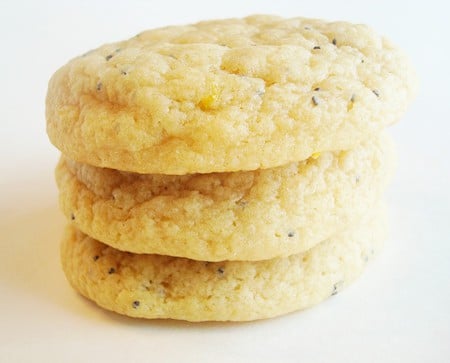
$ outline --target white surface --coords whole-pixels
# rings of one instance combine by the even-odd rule
[[[448,10],[444,1],[378,1],[363,3],[359,1],[204,1],[124,1],[115,3],[111,0],[107,2],[8,2],[0,3],[1,70],[0,105],[1,204],[0,210],[0,362],[79,362],[83,361],[128,362],[339,362],[450,362],[450,206],[449,145],[450,131]],[[403,47],[411,55],[421,78],[421,89],[415,103],[400,124],[392,128],[399,148],[399,170],[388,195],[391,208],[391,236],[382,255],[372,264],[365,275],[348,289],[313,309],[266,321],[241,324],[194,324],[179,322],[133,320],[103,311],[74,293],[66,282],[59,265],[58,244],[64,220],[57,210],[56,192],[52,170],[59,154],[48,142],[45,134],[44,101],[48,79],[55,70],[70,58],[102,43],[129,37],[144,29],[162,25],[190,22],[207,18],[247,15],[251,13],[275,13],[288,16],[299,15],[368,23]]]

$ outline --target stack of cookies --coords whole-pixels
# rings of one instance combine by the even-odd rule
[[[361,274],[367,263],[379,249],[386,233],[382,197],[393,168],[392,144],[382,129],[400,119],[415,90],[415,76],[405,56],[392,44],[363,25],[298,18],[287,19],[271,16],[253,16],[245,18],[203,22],[193,25],[167,27],[144,32],[126,41],[108,44],[76,58],[57,71],[50,81],[47,99],[47,131],[52,142],[63,154],[56,170],[61,207],[69,222],[61,245],[62,266],[69,281],[75,289],[104,308],[134,317],[183,319],[192,321],[227,320],[239,321],[266,318],[309,307],[333,295]]]

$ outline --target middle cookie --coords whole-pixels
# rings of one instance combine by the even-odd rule
[[[185,175],[181,176],[159,175],[145,175],[95,167],[75,162],[62,157],[56,170],[57,183],[60,190],[60,204],[65,215],[82,231],[90,236],[118,249],[132,252],[168,255],[208,261],[237,260],[260,260],[291,255],[305,251],[355,222],[372,207],[380,197],[389,179],[392,169],[393,150],[390,141],[382,136],[368,141],[350,151],[326,152],[304,161],[271,169],[241,172]]]

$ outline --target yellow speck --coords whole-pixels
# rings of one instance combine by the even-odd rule
[[[200,100],[199,105],[202,110],[206,110],[213,109],[215,105],[215,104],[219,98],[220,91],[219,87],[215,84],[211,84],[213,85],[210,88],[209,93]]]
[[[320,157],[321,153],[322,152],[316,152],[312,153],[311,157],[312,159],[316,159]]]

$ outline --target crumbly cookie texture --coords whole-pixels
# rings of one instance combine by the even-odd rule
[[[306,159],[316,152],[349,149],[400,118],[415,91],[415,75],[408,61],[400,50],[366,26],[301,18],[285,19],[279,17],[258,15],[245,18],[202,22],[193,25],[168,27],[146,31],[128,40],[105,45],[74,59],[57,71],[50,80],[46,104],[47,129],[51,142],[71,159],[97,166],[142,173],[183,174],[263,169]]]
[[[134,317],[153,318],[168,318],[195,321],[245,321],[272,317],[314,305],[338,292],[362,272],[367,262],[380,247],[384,238],[385,231],[383,218],[379,217],[333,237],[303,254],[262,261],[207,262],[157,255],[135,254],[119,251],[90,238],[69,225],[62,243],[61,257],[64,270],[71,285],[83,295],[94,301],[103,308]]]
[[[305,161],[271,169],[243,172],[187,175],[183,176],[143,175],[93,167],[62,158],[56,170],[57,183],[60,190],[60,205],[67,218],[78,228],[90,236],[121,250],[139,253],[152,253],[210,261],[233,260],[260,260],[302,252],[350,225],[367,212],[381,197],[393,169],[392,144],[386,135],[369,140],[350,151],[326,152]]]

